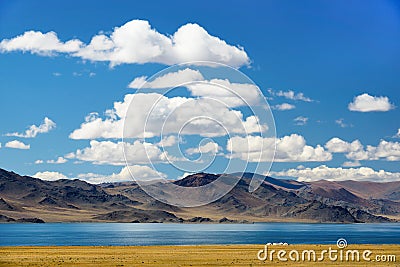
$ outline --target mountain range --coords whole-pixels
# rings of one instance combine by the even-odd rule
[[[312,182],[304,182],[266,177],[260,187],[252,193],[248,191],[251,178],[256,174],[249,173],[239,174],[230,174],[231,177],[240,175],[240,180],[230,192],[221,198],[205,206],[191,208],[177,207],[160,202],[147,195],[136,182],[120,182],[95,185],[80,180],[64,179],[53,181],[46,181],[0,169],[0,222],[90,222],[177,223],[231,223],[276,222],[280,221],[291,222],[361,223],[380,222],[400,222],[400,182],[389,182],[385,183],[353,181],[343,181],[335,182],[323,180]],[[178,185],[188,187],[198,187],[214,181],[220,175],[204,173],[197,173],[173,182]]]

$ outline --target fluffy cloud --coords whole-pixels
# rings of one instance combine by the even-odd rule
[[[25,150],[30,149],[30,145],[17,140],[12,140],[14,141],[10,141],[5,144],[5,147],[17,149],[21,149]]]
[[[124,113],[119,115],[124,117],[119,117],[114,109],[112,112],[106,112],[106,120],[99,117],[98,113],[91,113],[85,117],[85,122],[81,124],[80,128],[73,131],[69,136],[69,138],[74,139],[84,139],[107,138],[122,138],[123,128],[123,119],[121,119],[125,117]],[[113,106],[119,106],[120,102],[116,102]]]
[[[130,181],[136,180],[151,181],[163,179],[167,178],[166,174],[157,171],[148,166],[138,165],[133,165],[131,166],[123,167],[119,173],[112,173],[111,175],[107,175],[91,173],[78,174],[76,178],[93,184]],[[48,181],[55,181],[61,179],[70,179],[63,174],[59,172],[47,171],[42,172],[38,172],[31,177],[33,177]]]
[[[400,181],[400,173],[387,172],[383,170],[376,171],[371,168],[366,167],[354,168],[332,168],[322,165],[314,168],[290,169],[285,171],[277,172],[272,172],[271,174],[276,176],[293,177],[297,178],[298,181],[303,181],[310,182],[320,180],[322,179],[330,181],[357,180],[360,181],[381,181],[379,182]]]
[[[390,142],[383,140],[382,139],[377,147],[369,146],[367,146],[367,151],[370,156],[371,159],[376,159],[383,158],[389,161],[400,161],[400,143],[398,142]]]
[[[214,142],[207,142],[207,143],[203,145],[199,145],[199,147],[195,148],[190,148],[186,150],[186,153],[190,155],[197,154],[209,153],[216,154],[223,149],[216,143]]]
[[[260,133],[265,132],[269,129],[267,125],[260,122],[258,117],[253,115],[246,118],[246,119],[242,124],[245,130],[245,133],[249,134],[254,133]],[[240,132],[241,130],[240,131],[236,131],[236,132]]]
[[[46,162],[50,164],[62,164],[67,162],[67,159],[66,159],[62,157],[58,157],[57,160],[47,160]]]
[[[4,53],[7,52],[18,51],[29,52],[42,55],[53,55],[57,53],[65,53],[72,56],[93,61],[104,61],[109,62],[113,66],[126,63],[135,63],[139,64],[148,63],[160,63],[169,65],[191,61],[211,61],[218,62],[237,67],[248,65],[250,61],[245,51],[241,47],[229,45],[223,40],[209,34],[205,29],[198,25],[190,23],[182,26],[172,35],[165,35],[158,32],[152,28],[148,21],[140,20],[133,20],[128,22],[120,27],[115,27],[111,34],[100,34],[93,36],[89,44],[84,44],[79,40],[75,39],[65,42],[60,41],[56,33],[52,32],[44,33],[37,31],[29,31],[19,36],[9,39],[5,39],[0,42],[0,51]]]
[[[173,88],[181,86],[185,86],[190,92],[192,96],[206,98],[214,99],[221,102],[225,105],[231,107],[247,106],[260,104],[264,98],[261,93],[258,87],[253,84],[245,83],[233,83],[226,79],[217,79],[205,80],[200,71],[188,68],[174,72],[171,72],[158,77],[151,81],[145,83],[145,76],[135,78],[129,85],[130,88],[146,88],[148,89]]]
[[[353,102],[349,103],[348,108],[350,111],[367,112],[371,112],[375,111],[384,112],[388,111],[394,108],[394,105],[390,102],[388,97],[380,96],[372,96],[366,93],[363,94],[355,97],[354,96]]]
[[[294,120],[295,124],[298,125],[306,125],[308,121],[309,118],[301,116],[297,117]]]
[[[275,91],[271,89],[268,90],[268,91],[272,96],[276,96],[283,97],[287,99],[294,100],[298,100],[306,102],[311,102],[313,101],[311,98],[304,96],[304,94],[300,92],[301,93],[295,93],[295,92],[291,90],[287,91]]]
[[[18,36],[11,39],[5,39],[0,42],[0,50],[2,53],[15,51],[30,52],[34,54],[45,55],[50,56],[56,53],[70,53],[77,52],[81,49],[82,43],[81,41],[74,39],[64,43],[59,40],[55,32],[42,33],[37,31],[28,31],[23,34]]]
[[[330,152],[335,153],[345,153],[353,151],[358,151],[363,149],[363,146],[359,140],[356,140],[351,143],[346,142],[339,138],[335,137],[334,137],[325,144],[325,148]]]
[[[124,152],[128,163],[133,165],[138,164],[147,164],[167,161],[168,159],[173,161],[180,160],[162,151],[157,145],[137,140],[132,143],[122,142],[115,143],[110,141],[100,141],[92,140],[90,142],[90,146],[83,149],[79,149],[75,152],[64,156],[67,158],[76,159],[83,161],[93,162],[95,164],[125,165],[125,161]]]
[[[239,158],[246,161],[254,162],[263,161],[267,162],[273,159],[276,162],[298,162],[321,161],[329,161],[332,159],[332,155],[319,145],[315,147],[307,145],[304,137],[296,134],[279,138],[271,138],[269,137],[265,138],[258,136],[252,136],[242,137],[236,136],[229,139],[227,145],[227,150],[232,152],[232,158]],[[274,148],[276,144],[275,158],[274,155]]]
[[[279,104],[272,107],[273,109],[283,111],[295,109],[295,106],[291,104],[287,103],[282,103],[284,104]]]
[[[127,126],[124,133],[125,137],[138,138],[158,136],[162,130],[165,135],[181,132],[183,134],[198,134],[210,137],[227,135],[225,128],[232,133],[253,133],[267,130],[267,125],[258,125],[259,119],[254,116],[250,116],[245,119],[240,111],[230,109],[217,101],[208,99],[197,99],[181,97],[177,97],[169,98],[157,93],[151,93],[145,94],[139,93],[126,95],[123,102],[114,102],[114,109],[106,111],[106,118],[102,119],[96,114],[90,114],[81,125],[79,129],[74,130],[69,137],[73,139],[119,138],[122,137],[124,121]],[[182,129],[185,124],[187,126]]]
[[[45,118],[43,122],[43,123],[38,126],[34,125],[32,125],[24,132],[26,133],[21,133],[13,132],[15,133],[10,133],[4,134],[7,136],[12,136],[26,138],[32,138],[36,137],[39,133],[46,133],[55,128],[57,124],[50,119],[46,117]]]
[[[33,175],[33,177],[38,178],[43,180],[52,181],[58,180],[61,179],[68,179],[68,177],[61,173],[57,172],[47,171],[43,171],[45,172],[37,172],[37,173]]]
[[[356,161],[365,160],[374,160],[385,159],[389,161],[400,161],[400,142],[390,142],[383,140],[376,146],[367,145],[366,148],[363,146],[359,140],[355,140],[351,143],[344,141],[339,138],[335,137],[330,140],[326,143],[325,147],[329,152],[336,153],[346,153],[346,158]]]
[[[125,167],[118,173],[114,173],[110,175],[104,175],[92,173],[80,174],[77,177],[78,179],[86,181],[90,183],[95,184],[114,182],[120,182],[138,180],[143,180],[147,181],[152,180],[166,179],[168,177],[164,173],[158,172],[147,166],[137,165],[132,165],[134,166]]]

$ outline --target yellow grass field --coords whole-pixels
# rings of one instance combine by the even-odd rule
[[[203,245],[199,246],[133,246],[91,247],[82,246],[54,247],[0,247],[0,266],[372,266],[400,266],[400,245],[350,245],[342,251],[358,249],[361,256],[364,250],[371,250],[370,261],[346,261],[343,255],[343,261],[331,261],[326,254],[325,260],[321,262],[307,261],[291,261],[283,262],[276,259],[272,262],[268,260],[264,261],[257,259],[257,252],[263,249],[265,245]],[[268,251],[282,249],[287,251],[286,259],[290,251],[297,250],[301,254],[305,250],[315,250],[318,258],[322,250],[331,248],[337,249],[336,243],[332,245],[300,245],[278,246],[268,246]],[[395,262],[376,262],[376,255],[392,255],[396,257]]]

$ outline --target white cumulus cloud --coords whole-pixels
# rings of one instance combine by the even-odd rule
[[[225,105],[231,107],[247,106],[260,104],[264,98],[260,90],[256,85],[247,83],[233,83],[226,79],[217,79],[205,80],[200,71],[187,68],[175,72],[171,72],[158,77],[151,81],[145,83],[146,77],[143,76],[135,78],[129,85],[130,88],[145,88],[149,89],[172,88],[183,86],[189,90],[192,96],[213,99],[221,102]]]
[[[350,111],[367,112],[385,112],[394,109],[394,105],[390,102],[388,97],[382,96],[372,96],[366,93],[363,94],[355,97],[354,96],[353,102],[349,103],[348,108]]]
[[[92,162],[96,164],[121,165],[125,165],[124,150],[125,152],[126,159],[129,164],[146,164],[166,161],[167,159],[174,160],[177,159],[160,150],[159,146],[150,143],[137,140],[132,143],[125,142],[125,148],[123,142],[100,141],[92,140],[89,147],[79,149],[75,152],[67,155],[65,157],[82,161]]]
[[[179,97],[169,98],[157,93],[137,94],[127,94],[122,102],[114,102],[114,108],[107,111],[104,119],[100,118],[97,113],[89,114],[82,125],[70,134],[70,138],[75,139],[118,138],[122,137],[124,121],[127,126],[124,133],[126,138],[138,138],[159,136],[162,130],[164,135],[179,133],[182,130],[181,134],[198,134],[209,137],[220,136],[224,136],[227,134],[225,129],[232,133],[253,133],[267,130],[269,126],[259,123],[259,118],[252,116],[243,119],[243,113],[237,110],[233,110],[219,102],[214,100]],[[187,126],[182,129],[183,124]],[[194,121],[193,118],[199,118]],[[221,127],[222,124],[225,128]]]
[[[103,119],[99,117],[98,113],[93,112],[85,117],[85,121],[81,124],[80,128],[74,130],[69,136],[72,139],[84,139],[107,138],[122,138],[123,128],[123,119],[125,116],[125,114],[118,114],[115,110],[111,110],[105,113],[107,117],[103,121]],[[113,106],[120,106],[121,102],[116,102]],[[121,113],[126,111],[124,109]]]
[[[119,27],[115,27],[110,34],[102,34],[94,35],[88,45],[77,39],[74,39],[64,42],[59,39],[56,33],[52,32],[43,33],[39,31],[28,31],[19,36],[9,39],[3,39],[0,43],[0,51],[3,53],[15,51],[30,52],[36,54],[50,56],[55,54],[62,53],[87,60],[109,62],[111,66],[127,63],[134,63],[138,64],[149,63],[158,63],[170,65],[190,61],[211,61],[223,63],[234,67],[238,67],[250,64],[250,59],[242,47],[230,45],[219,38],[211,35],[203,28],[197,24],[189,23],[182,26],[172,35],[161,34],[151,27],[148,21],[142,20],[132,20]]]
[[[194,148],[190,148],[186,150],[186,153],[190,155],[197,154],[209,153],[216,154],[223,149],[216,143],[214,142],[207,142],[207,143],[203,145],[199,145],[199,147]]]
[[[259,136],[248,136],[244,137],[236,136],[229,139],[227,143],[227,150],[232,152],[232,158],[239,158],[246,161],[254,162],[263,161],[267,162],[273,159],[276,162],[296,162],[329,161],[333,158],[330,152],[324,150],[322,146],[318,145],[314,147],[307,145],[303,136],[295,134],[291,134],[290,136],[285,136],[281,138],[274,138],[268,137],[264,138]],[[274,155],[274,148],[276,144],[275,158]]]
[[[18,36],[11,39],[5,39],[0,42],[0,50],[2,53],[15,51],[30,52],[36,54],[50,56],[56,53],[71,53],[79,51],[83,45],[81,41],[75,39],[65,42],[66,43],[60,41],[55,32],[50,32],[44,33],[37,31],[28,31]]]
[[[359,140],[356,140],[350,143],[342,140],[342,139],[335,137],[331,139],[325,144],[325,148],[327,148],[329,152],[336,153],[347,153],[353,151],[358,151],[363,149],[363,146]]]
[[[30,149],[30,145],[17,140],[12,140],[14,141],[10,141],[5,144],[5,147],[10,148],[26,150]]]
[[[400,180],[400,172],[389,172],[382,170],[376,171],[373,169],[368,167],[352,168],[332,168],[325,165],[321,165],[321,166],[313,168],[291,169],[283,171],[277,172],[271,172],[271,174],[276,176],[291,177],[297,178],[298,181],[303,181],[310,182],[324,179],[330,181],[342,181],[346,180],[367,181],[383,182],[398,181]]]
[[[61,179],[68,179],[68,177],[63,174],[59,172],[47,171],[43,171],[45,172],[37,172],[37,173],[33,175],[33,177],[38,178],[43,180],[52,181],[58,180]]]
[[[110,175],[107,175],[91,173],[79,174],[77,178],[93,184],[120,182],[138,180],[142,180],[146,181],[153,180],[165,179],[167,178],[166,174],[157,171],[148,166],[142,165],[131,165],[133,166],[123,167],[119,173],[114,173]]]
[[[400,161],[400,142],[392,142],[381,140],[377,146],[367,145],[365,148],[359,140],[355,140],[350,143],[343,140],[339,138],[335,137],[330,140],[325,144],[325,148],[329,151],[333,153],[346,153],[346,158],[354,161],[367,160],[375,160],[384,159],[388,161]]]
[[[55,160],[47,160],[46,163],[53,164],[62,164],[67,162],[67,159],[66,159],[62,157],[59,157]]]
[[[278,104],[273,106],[272,108],[276,110],[284,111],[289,110],[295,109],[295,105],[294,105],[287,103],[281,103],[283,104]]]
[[[15,133],[10,133],[4,134],[7,136],[12,136],[24,138],[32,138],[36,137],[39,133],[46,133],[50,131],[56,127],[56,123],[47,117],[46,116],[43,122],[43,123],[38,126],[34,125],[29,126],[29,128],[23,133],[13,132]]]

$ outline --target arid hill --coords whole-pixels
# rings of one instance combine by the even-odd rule
[[[45,181],[0,169],[0,222],[131,222],[140,223],[144,222],[175,223],[238,223],[278,221],[331,222],[349,223],[360,222],[394,222],[400,217],[400,205],[399,194],[400,182],[384,183],[360,182],[352,181],[336,182],[320,181],[309,183],[266,177],[261,186],[251,194],[248,190],[250,181],[254,174],[250,173],[240,174],[241,178],[235,187],[228,194],[216,201],[202,207],[190,208],[177,207],[160,202],[150,197],[134,182],[124,182],[95,185],[79,180],[64,179],[56,181]],[[173,182],[178,185],[188,187],[198,187],[209,183],[220,177],[214,174],[198,173]],[[232,173],[230,177],[239,175]]]

